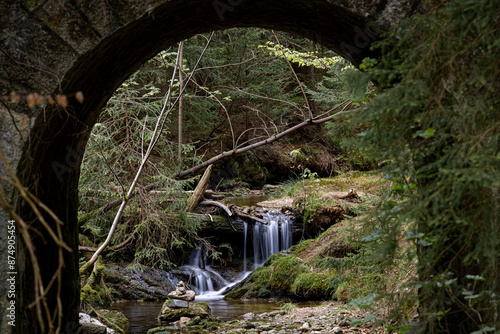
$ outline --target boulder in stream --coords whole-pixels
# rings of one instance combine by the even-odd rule
[[[189,307],[177,308],[173,308],[169,306],[171,301],[169,298],[164,304],[160,313],[158,317],[158,320],[166,322],[171,322],[179,320],[183,317],[193,318],[198,316],[201,318],[206,318],[211,317],[211,310],[207,303],[189,303]]]

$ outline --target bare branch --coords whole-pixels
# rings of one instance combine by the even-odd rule
[[[236,87],[220,86],[220,87],[229,89],[237,91],[251,96],[258,97],[264,99],[273,101],[287,104],[298,110],[302,113],[302,111],[300,107],[298,105],[285,100],[277,99],[261,95],[248,92]]]
[[[217,201],[211,200],[204,200],[200,202],[199,201],[198,205],[210,205],[219,207],[223,209],[227,214],[227,215],[231,217],[233,214],[229,208],[222,203]]]
[[[153,138],[144,157],[133,181],[126,196],[121,200],[121,204],[113,222],[107,237],[105,241],[93,255],[91,259],[82,266],[79,271],[81,275],[91,268],[93,264],[97,261],[98,257],[110,242],[116,228],[117,224],[123,213],[124,209],[132,195],[148,159],[161,134],[166,120],[173,108],[177,103],[187,85],[183,87],[176,100],[172,104],[170,99],[173,89],[174,80],[176,75],[176,70],[179,64],[180,54],[179,50],[178,53],[176,63],[174,67],[173,73],[163,107],[157,121],[153,134]],[[207,48],[210,41],[210,39],[195,65],[195,69],[197,67]],[[185,82],[189,82],[193,75],[192,73]],[[182,48],[179,44],[179,49]]]
[[[196,72],[208,69],[215,69],[227,67],[236,66],[244,64],[249,62],[257,58],[258,57],[254,55],[253,50],[252,53],[253,57],[251,58],[238,63],[234,63],[226,64],[222,65],[205,67],[197,69]]]
[[[204,162],[184,171],[173,176],[176,179],[184,179],[196,172],[218,161],[234,155],[240,154],[258,147],[266,145],[271,143],[291,133],[309,125],[320,124],[331,120],[338,115],[355,112],[359,109],[350,110],[346,110],[350,103],[348,103],[342,110],[330,116],[320,117],[310,120],[306,120],[278,134],[242,148],[225,152],[222,153]],[[117,199],[107,204],[102,208],[95,211],[95,214],[107,212],[120,204],[123,199]],[[145,186],[143,189],[146,193],[154,189],[159,182]],[[336,108],[342,106],[343,103],[335,107]],[[130,200],[134,195],[133,193],[129,198]],[[324,116],[324,114],[320,115]]]

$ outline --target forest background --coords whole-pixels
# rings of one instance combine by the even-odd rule
[[[392,193],[394,197],[381,203],[372,220],[373,233],[366,239],[381,247],[383,255],[374,260],[380,265],[391,262],[400,245],[401,238],[414,242],[419,256],[417,282],[421,331],[427,333],[489,333],[498,331],[499,266],[498,209],[499,165],[498,56],[500,52],[498,5],[495,1],[458,0],[446,4],[430,2],[425,14],[408,21],[387,36],[378,46],[384,56],[378,60],[366,60],[362,66],[365,73],[355,71],[332,53],[308,41],[284,34],[277,35],[280,44],[273,33],[255,29],[219,32],[194,78],[188,85],[183,102],[183,140],[179,160],[176,126],[169,126],[159,142],[141,184],[156,183],[173,195],[192,186],[193,181],[178,181],[172,176],[198,163],[200,159],[236,149],[238,144],[260,137],[271,137],[284,127],[296,124],[330,110],[353,110],[352,117],[342,115],[339,119],[281,142],[275,152],[281,153],[281,159],[289,158],[305,169],[315,152],[307,152],[315,138],[325,150],[335,150],[340,158],[328,161],[326,170],[373,167],[376,162],[385,162],[384,176],[393,182]],[[81,178],[81,214],[90,213],[125,191],[121,189],[137,166],[161,100],[174,56],[170,51],[163,52],[144,66],[119,89],[94,131],[87,150]],[[134,255],[135,261],[167,267],[174,262],[171,249],[195,243],[197,226],[187,221],[181,225],[159,219],[159,214],[167,209],[173,212],[183,207],[183,202],[143,196],[127,209],[127,217],[134,217],[136,224],[128,223],[120,225],[113,244],[123,243],[133,234],[138,251]],[[202,36],[196,36],[185,43],[183,66],[187,74],[207,39]],[[82,227],[97,235],[109,228],[105,215],[102,220],[82,221]],[[331,59],[332,66],[307,63],[306,59]],[[161,235],[159,243],[150,243],[151,235]],[[253,181],[259,184],[263,179],[261,170]],[[377,83],[375,95],[369,82]],[[288,56],[281,46],[293,51]],[[260,155],[253,153],[254,163]],[[299,145],[308,142],[307,149]]]

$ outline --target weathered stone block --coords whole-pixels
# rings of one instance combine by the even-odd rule
[[[172,308],[188,308],[189,306],[189,302],[185,300],[176,299],[172,299],[169,304],[169,307]]]

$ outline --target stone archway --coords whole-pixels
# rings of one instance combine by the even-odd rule
[[[63,306],[62,331],[69,331],[69,325],[77,323],[79,299],[78,257],[78,232],[77,217],[79,168],[90,132],[102,108],[118,86],[143,63],[160,51],[177,42],[199,33],[232,27],[260,27],[294,32],[315,40],[332,49],[358,66],[364,57],[377,55],[370,51],[370,46],[380,33],[416,11],[421,0],[406,1],[400,0],[379,1],[363,0],[195,0],[191,1],[175,0],[138,1],[134,0],[95,0],[87,2],[52,0],[34,2],[21,0],[13,1],[5,0],[0,3],[0,12],[7,13],[0,18],[0,74],[0,95],[8,95],[12,90],[21,96],[21,102],[16,104],[6,102],[0,105],[0,133],[4,134],[0,141],[0,145],[23,183],[62,220],[61,235],[73,252],[64,251],[64,267],[61,273],[61,299],[58,301],[55,287],[45,297],[52,310],[57,308],[59,302]],[[19,239],[17,286],[16,333],[41,332],[34,313],[28,306],[34,299],[33,274],[27,251]],[[43,276],[46,285],[57,270],[59,251],[46,233],[31,233]],[[62,93],[69,97],[67,108],[46,105],[29,108],[23,98],[33,91],[43,95]],[[10,200],[16,206],[16,210],[33,228],[44,231],[32,210],[17,194]],[[6,254],[6,231],[2,230],[0,237],[0,253]],[[80,104],[75,97],[77,91],[83,91],[86,100]],[[0,279],[4,281],[6,271],[2,267]],[[5,328],[6,317],[2,315],[2,333]],[[0,174],[8,175],[2,162]],[[6,221],[8,216],[2,210],[0,218]],[[2,285],[1,297],[3,302],[6,294]],[[53,228],[57,225],[50,219]]]

